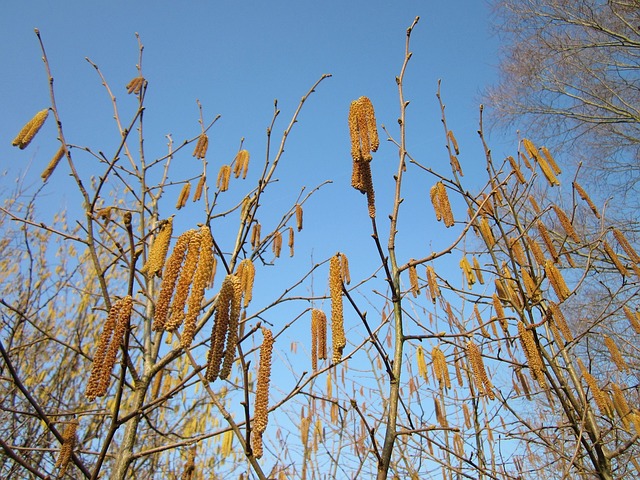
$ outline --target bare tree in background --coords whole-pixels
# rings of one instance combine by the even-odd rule
[[[496,122],[516,126],[558,147],[569,147],[572,160],[583,162],[600,185],[614,186],[636,203],[640,168],[640,3],[636,0],[585,0],[575,1],[553,0],[495,0],[494,5],[498,30],[504,49],[500,65],[501,77],[497,85],[487,92],[485,102],[491,108],[490,113]]]

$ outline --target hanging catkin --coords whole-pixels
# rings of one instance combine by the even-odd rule
[[[173,251],[167,262],[162,281],[159,295],[155,307],[154,320],[152,328],[155,332],[164,330],[168,315],[170,302],[175,288],[176,281],[180,273],[185,254],[191,238],[197,231],[192,229],[185,232],[179,236]]]
[[[132,314],[133,301],[131,296],[127,296],[115,302],[110,309],[94,356],[92,369],[85,393],[86,397],[91,400],[97,397],[106,395],[112,371],[116,361],[117,353],[121,345]]]
[[[167,331],[174,331],[182,325],[185,315],[185,306],[190,290],[199,259],[202,233],[199,229],[190,237],[188,247],[184,264],[180,272],[180,276],[177,282],[175,293],[171,306],[171,316],[167,321],[164,327]]]
[[[14,139],[12,143],[13,146],[18,146],[21,150],[26,148],[43,125],[49,113],[49,108],[40,111],[28,122],[27,122]]]
[[[200,228],[200,240],[199,257],[197,261],[197,266],[193,278],[190,295],[187,304],[188,309],[184,321],[184,326],[183,333],[181,337],[181,344],[184,349],[189,348],[192,342],[196,328],[196,320],[201,308],[205,290],[209,283],[213,266],[214,257],[213,250],[213,241],[209,227],[205,225]]]
[[[480,352],[476,344],[471,340],[467,342],[467,355],[472,368],[472,371],[476,386],[479,392],[488,396],[492,400],[496,397],[493,391],[493,387],[487,375],[481,353]]]
[[[162,272],[167,254],[173,230],[173,216],[161,223],[160,229],[156,235],[150,247],[147,260],[141,270],[144,275],[150,278],[156,275],[162,278]]]
[[[262,437],[266,429],[268,421],[268,411],[269,389],[271,374],[271,369],[272,353],[274,340],[271,330],[262,327],[263,338],[263,342],[260,348],[260,361],[258,369],[258,374],[255,399],[253,427],[252,434],[251,445],[255,458],[261,458],[263,454]]]
[[[333,363],[337,363],[341,361],[343,349],[346,345],[346,341],[344,327],[342,293],[342,271],[340,258],[341,254],[339,253],[334,256],[330,259],[329,280],[329,284],[331,300],[331,319],[332,341],[333,354],[332,359]]]
[[[230,305],[228,326],[227,331],[226,344],[223,364],[219,374],[219,379],[226,379],[229,375],[232,368],[238,341],[238,332],[242,298],[243,291],[241,281],[236,275],[231,275],[230,278],[233,294]]]
[[[222,283],[215,306],[215,317],[212,329],[210,343],[210,347],[207,358],[207,368],[205,376],[208,382],[213,382],[218,377],[223,357],[225,353],[225,344],[229,328],[229,323],[231,311],[231,307],[235,294],[234,281],[235,275],[227,275]]]
[[[61,437],[63,441],[55,466],[59,468],[59,478],[63,477],[68,467],[72,456],[76,441],[76,434],[79,423],[77,419],[73,419],[67,423]]]

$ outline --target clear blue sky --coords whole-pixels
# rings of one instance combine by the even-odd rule
[[[144,44],[143,74],[149,82],[145,118],[147,159],[165,154],[168,132],[177,144],[199,132],[196,98],[203,104],[206,121],[221,113],[221,119],[210,132],[209,158],[211,173],[235,157],[241,137],[252,156],[253,175],[264,156],[265,131],[273,112],[273,102],[277,97],[282,114],[273,134],[276,145],[301,97],[324,72],[334,76],[323,82],[307,103],[289,139],[277,184],[264,200],[272,209],[261,217],[264,232],[294,202],[302,185],[311,188],[325,180],[334,180],[305,206],[305,230],[297,236],[296,260],[283,260],[294,277],[314,260],[321,260],[340,250],[348,254],[356,278],[370,274],[376,257],[364,197],[350,187],[351,164],[346,114],[351,100],[366,94],[375,105],[378,123],[387,125],[393,135],[397,134],[398,100],[395,79],[403,60],[406,29],[417,15],[422,17],[412,36],[413,55],[405,81],[405,94],[410,103],[408,121],[408,146],[415,158],[447,175],[449,169],[436,95],[437,79],[442,79],[449,124],[461,145],[460,159],[468,179],[484,173],[484,156],[477,136],[479,92],[496,77],[497,39],[491,35],[489,7],[482,1],[405,1],[303,2],[297,1],[241,2],[191,1],[86,2],[75,1],[8,2],[4,7],[0,27],[2,76],[0,80],[0,173],[0,188],[10,191],[20,175],[31,189],[40,184],[39,175],[57,148],[55,127],[50,118],[33,143],[23,152],[10,145],[21,126],[36,112],[49,105],[47,84],[34,26],[40,29],[54,73],[58,104],[68,142],[106,152],[107,157],[118,139],[109,98],[85,56],[97,63],[117,97],[122,112],[133,112],[136,98],[126,95],[125,86],[136,73],[138,32]],[[436,224],[427,192],[434,180],[410,169],[400,223],[399,262],[421,257],[446,245],[442,224]],[[385,238],[398,153],[381,132],[382,144],[372,163],[381,234]],[[77,208],[81,200],[68,177],[66,164],[59,167],[43,191],[54,207]],[[202,169],[189,150],[174,161],[173,179],[196,174]],[[74,159],[88,177],[95,162],[77,152]],[[183,230],[202,220],[201,209],[182,216]],[[177,189],[167,195],[165,214],[172,215]],[[314,287],[324,290],[323,280]],[[457,269],[458,257],[450,260]]]
[[[373,100],[378,119],[396,134],[398,107],[395,79],[403,59],[405,31],[417,14],[422,18],[412,37],[413,58],[406,79],[406,98],[412,101],[409,112],[409,144],[411,152],[425,164],[440,166],[447,173],[447,160],[435,95],[437,79],[442,79],[449,122],[462,147],[461,159],[467,172],[484,162],[476,133],[480,90],[494,79],[497,53],[496,39],[489,32],[489,9],[484,1],[462,0],[447,2],[406,1],[302,2],[298,1],[242,2],[191,1],[87,2],[74,0],[61,2],[40,1],[8,2],[4,7],[0,27],[2,76],[0,80],[0,172],[9,171],[0,184],[12,186],[18,175],[26,172],[27,184],[37,184],[40,172],[56,149],[54,123],[49,121],[34,143],[24,152],[9,145],[23,123],[48,104],[47,84],[33,27],[39,27],[51,61],[59,106],[68,141],[107,151],[116,139],[111,106],[93,68],[85,60],[86,56],[98,64],[117,96],[120,108],[130,112],[135,99],[126,95],[124,85],[134,76],[138,53],[134,31],[139,33],[145,46],[143,72],[149,83],[146,118],[146,154],[151,157],[165,153],[167,132],[178,143],[198,132],[196,98],[202,102],[208,120],[221,113],[222,119],[211,132],[211,164],[230,162],[242,137],[256,162],[264,153],[265,133],[277,97],[282,114],[274,133],[277,139],[302,95],[323,72],[334,76],[322,84],[305,108],[289,141],[282,178],[292,175],[298,184],[310,187],[327,178],[336,182],[319,197],[317,213],[309,204],[309,223],[316,214],[323,223],[334,199],[341,198],[339,209],[345,220],[362,219],[364,228],[368,228],[363,198],[349,187],[350,163],[346,117],[350,101],[364,94]],[[386,211],[384,193],[395,167],[396,151],[384,141],[373,167],[380,212]],[[66,175],[57,171],[46,190],[52,194],[65,190]],[[185,168],[192,166],[195,175],[200,166],[185,159]],[[329,251],[338,249],[342,241],[328,244]],[[421,205],[426,201],[425,191],[419,193]]]

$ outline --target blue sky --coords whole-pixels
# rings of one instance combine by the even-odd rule
[[[282,114],[273,135],[279,138],[300,98],[322,73],[331,73],[306,106],[288,144],[282,176],[292,175],[300,185],[311,186],[329,178],[335,182],[319,203],[326,205],[339,196],[348,202],[339,206],[345,215],[361,217],[364,199],[348,188],[350,165],[346,117],[350,101],[362,95],[371,97],[379,122],[397,133],[398,102],[395,81],[403,59],[405,31],[416,15],[422,18],[412,37],[413,57],[407,74],[405,92],[411,103],[408,120],[409,150],[425,164],[448,166],[436,96],[437,79],[442,79],[448,119],[462,147],[461,159],[467,171],[483,163],[477,135],[479,91],[496,78],[497,40],[490,34],[489,8],[484,1],[465,0],[448,2],[405,1],[401,2],[364,1],[311,3],[287,1],[263,2],[79,2],[11,2],[5,6],[0,31],[4,47],[0,52],[4,73],[0,82],[2,117],[0,121],[0,171],[7,171],[9,185],[28,168],[27,182],[37,183],[39,173],[55,150],[55,128],[51,120],[28,150],[19,151],[9,145],[23,123],[48,104],[47,84],[33,28],[40,28],[52,66],[59,108],[69,142],[105,151],[117,139],[109,100],[93,68],[84,59],[88,57],[100,67],[125,113],[135,106],[123,87],[135,74],[138,57],[136,31],[145,45],[143,72],[149,83],[146,117],[146,147],[149,158],[166,152],[166,134],[171,133],[176,144],[198,132],[196,98],[202,102],[207,120],[220,113],[223,117],[211,133],[210,156],[214,162],[227,163],[237,151],[240,139],[245,137],[245,146],[257,160],[264,151],[265,131],[273,111],[273,102],[277,97]],[[374,179],[381,203],[386,183],[395,169],[396,151],[383,141],[374,169]],[[53,194],[64,189],[65,175],[56,173],[45,190]],[[384,172],[383,161],[391,167]]]
[[[422,17],[412,36],[412,58],[405,79],[405,97],[411,101],[407,119],[409,152],[422,163],[446,174],[450,170],[435,92],[440,78],[450,127],[459,139],[463,169],[473,184],[484,171],[484,155],[477,136],[479,93],[496,78],[497,40],[490,32],[490,11],[484,1],[462,0],[447,2],[406,1],[400,2],[365,1],[316,3],[293,1],[255,2],[121,2],[9,2],[0,21],[2,76],[0,80],[0,173],[0,186],[8,191],[14,188],[19,176],[31,191],[40,184],[39,174],[57,149],[55,125],[50,118],[33,143],[23,152],[11,146],[11,140],[31,115],[49,105],[47,83],[34,27],[40,28],[55,79],[56,95],[67,141],[109,154],[118,138],[108,97],[87,57],[98,65],[115,94],[124,118],[136,109],[135,97],[126,95],[125,86],[137,73],[138,49],[135,31],[144,43],[143,73],[149,82],[145,112],[146,156],[153,159],[166,153],[167,133],[178,143],[199,133],[197,99],[203,104],[206,122],[220,113],[221,118],[211,131],[208,159],[214,177],[219,166],[232,160],[243,137],[251,156],[254,177],[265,152],[265,132],[272,116],[274,99],[278,98],[281,115],[273,134],[275,147],[300,99],[322,74],[330,73],[305,106],[289,138],[277,184],[267,193],[262,221],[264,233],[295,200],[302,186],[311,188],[326,180],[333,180],[305,206],[305,230],[296,237],[296,259],[283,259],[294,279],[306,267],[339,251],[346,252],[358,279],[371,273],[376,256],[364,197],[350,187],[351,165],[347,118],[349,103],[363,94],[372,99],[379,124],[387,125],[392,135],[397,135],[398,99],[395,76],[399,74],[404,55],[405,31],[416,16]],[[400,221],[399,262],[421,257],[443,247],[449,239],[435,219],[427,192],[435,180],[411,169],[405,180],[405,199]],[[381,132],[382,145],[372,161],[381,233],[385,239],[398,152]],[[59,208],[77,209],[80,199],[63,165],[56,171],[43,191],[49,201],[40,214],[49,217]],[[197,175],[201,168],[189,149],[174,161],[173,179]],[[76,151],[74,159],[85,176],[98,173],[91,158]],[[202,220],[201,210],[190,207],[182,217],[183,230]],[[178,188],[166,195],[165,216],[172,214]],[[315,288],[324,288],[324,281],[317,281]]]

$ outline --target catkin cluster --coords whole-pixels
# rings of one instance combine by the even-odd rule
[[[262,440],[262,436],[266,429],[268,421],[268,411],[269,389],[271,374],[271,368],[272,354],[274,339],[271,330],[262,327],[263,338],[263,342],[260,349],[260,361],[258,369],[258,374],[255,399],[253,427],[251,445],[255,458],[261,458],[263,453]]]
[[[348,119],[351,143],[351,153],[353,161],[352,180],[352,186],[367,196],[369,214],[371,218],[375,218],[375,197],[370,164],[372,157],[371,152],[376,152],[379,146],[379,141],[374,110],[371,101],[363,96],[351,103]]]
[[[40,111],[28,122],[24,126],[12,142],[12,146],[18,146],[21,150],[26,148],[43,125],[49,113],[49,108]]]
[[[317,364],[319,359],[324,360],[327,358],[327,350],[326,346],[327,332],[327,321],[326,316],[322,310],[318,309],[313,309],[311,313],[311,350],[312,368],[315,372],[317,369]]]
[[[151,246],[147,260],[141,270],[141,272],[150,278],[156,275],[162,278],[162,271],[166,258],[173,230],[173,216],[162,223],[159,231],[155,237]]]
[[[561,185],[556,176],[556,175],[561,173],[561,171],[546,147],[541,147],[542,155],[535,145],[528,139],[523,139],[523,145],[528,155],[537,162],[541,169],[550,186]]]
[[[487,395],[492,400],[496,397],[493,391],[493,387],[487,375],[481,353],[480,352],[476,344],[471,340],[467,342],[467,353],[469,361],[471,365],[473,375],[477,389],[483,394]]]
[[[112,370],[115,364],[118,350],[122,343],[125,332],[129,325],[133,306],[133,301],[131,296],[127,296],[114,303],[110,309],[96,350],[94,355],[92,369],[85,393],[86,397],[91,400],[106,395]]]
[[[215,306],[215,317],[211,335],[210,348],[207,359],[206,379],[211,382],[218,378],[224,379],[229,375],[235,356],[238,338],[238,327],[241,309],[242,295],[242,286],[240,278],[236,275],[230,273],[223,282]]]
[[[181,342],[182,347],[186,349],[191,345],[195,333],[197,316],[201,308],[205,290],[208,286],[211,279],[214,261],[213,244],[213,239],[209,227],[203,225],[200,230],[200,237],[199,254],[191,288],[191,292],[187,304],[187,312],[184,318],[184,327]],[[187,255],[187,262],[189,257]]]
[[[191,188],[191,183],[187,182],[182,188],[179,194],[176,204],[176,209],[179,210],[183,208],[186,204],[188,200],[190,194]]]
[[[547,260],[544,265],[544,269],[547,277],[558,298],[561,302],[565,300],[570,296],[571,292],[567,286],[562,275],[553,262],[549,260]]]
[[[332,359],[333,363],[341,362],[343,349],[346,345],[346,340],[344,326],[342,292],[342,281],[343,277],[342,270],[341,254],[339,253],[334,256],[330,259],[329,280],[329,285],[331,301],[331,319],[332,341],[333,354]]]
[[[437,283],[437,277],[434,270],[432,266],[426,266],[427,287],[428,285],[429,296],[435,305],[436,300],[440,295],[440,291],[439,287]]]
[[[234,177],[238,179],[241,173],[244,180],[248,172],[248,168],[250,157],[250,153],[246,150],[240,150],[236,156],[234,160],[234,165],[233,169]]]
[[[443,386],[447,388],[451,388],[451,383],[449,373],[447,366],[446,359],[443,353],[437,345],[432,350],[431,354],[432,356],[432,365],[434,373],[434,377],[438,380],[440,386]]]
[[[138,95],[147,81],[141,76],[136,76],[126,85],[127,93],[130,94],[132,93]]]
[[[518,321],[518,329],[519,337],[532,376],[544,390],[546,383],[544,375],[544,371],[543,362],[536,342],[532,331],[527,328],[522,321]]]
[[[79,423],[77,419],[73,419],[67,423],[62,434],[62,440],[63,442],[55,466],[60,469],[59,472],[59,477],[62,478],[66,472],[72,456],[76,441],[76,434]]]
[[[438,181],[430,190],[430,197],[438,221],[443,221],[447,228],[454,225],[454,219],[449,200],[447,190],[442,181]]]
[[[192,156],[198,159],[204,159],[206,155],[208,147],[209,141],[207,134],[203,133],[198,137],[194,151]]]

